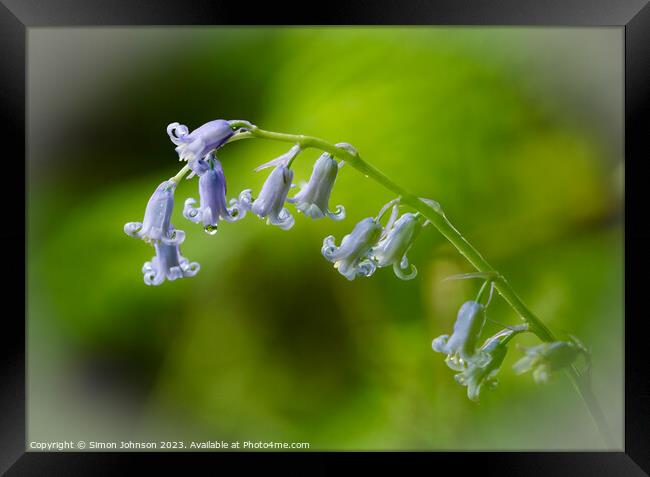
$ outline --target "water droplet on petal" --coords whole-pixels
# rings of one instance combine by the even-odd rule
[[[208,225],[204,227],[204,231],[208,234],[210,235],[214,235],[216,234],[218,229],[217,225]]]

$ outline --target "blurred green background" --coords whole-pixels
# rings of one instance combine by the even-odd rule
[[[247,119],[268,130],[309,134],[354,144],[364,158],[414,193],[439,201],[455,225],[508,279],[531,309],[561,336],[577,334],[594,351],[594,388],[621,449],[623,408],[622,143],[622,28],[30,28],[28,36],[28,440],[248,440],[309,442],[312,449],[598,449],[603,445],[570,382],[562,374],[549,386],[537,386],[529,375],[514,377],[510,367],[522,353],[512,348],[500,373],[500,385],[473,404],[430,344],[433,337],[450,331],[459,305],[476,294],[478,282],[442,282],[443,277],[472,270],[432,227],[424,230],[409,255],[421,274],[412,282],[401,282],[386,268],[369,278],[348,282],[319,254],[323,237],[332,233],[339,240],[360,219],[374,214],[392,196],[351,168],[342,168],[331,202],[345,205],[349,216],[343,222],[312,221],[299,214],[290,233],[266,226],[253,215],[236,224],[224,224],[214,237],[181,217],[182,200],[197,196],[197,181],[186,181],[178,188],[174,224],[188,233],[182,253],[203,266],[198,276],[147,288],[139,270],[154,250],[122,233],[124,223],[141,219],[147,199],[158,183],[178,171],[177,157],[164,129],[175,120],[192,129],[213,118]],[[220,154],[232,197],[246,187],[258,191],[266,176],[251,169],[285,151],[287,145],[243,140],[227,147]],[[488,316],[498,323],[517,324],[517,317],[497,298]],[[317,151],[308,151],[295,162],[296,180],[307,180]],[[499,329],[489,322],[486,334]]]

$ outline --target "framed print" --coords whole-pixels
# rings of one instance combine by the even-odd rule
[[[484,472],[521,475],[648,475],[648,385],[644,338],[648,226],[644,216],[650,73],[650,9],[644,0],[612,2],[422,2],[326,5],[318,14],[272,4],[253,8],[222,2],[4,1],[0,9],[3,130],[9,150],[5,158],[7,288],[5,322],[2,469],[9,475],[55,475],[101,468],[108,472],[177,458],[235,469],[251,464],[293,463],[311,472],[328,473],[363,460],[385,468],[416,460],[423,465],[481,466]]]

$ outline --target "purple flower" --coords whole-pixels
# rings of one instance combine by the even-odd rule
[[[477,356],[476,349],[477,343],[486,319],[485,314],[485,307],[481,304],[475,301],[468,301],[463,304],[459,310],[452,335],[442,335],[433,340],[432,347],[434,351],[447,354],[447,357],[445,361],[450,368],[458,371],[462,371],[467,363]]]
[[[339,247],[335,246],[335,238],[331,236],[326,237],[323,242],[322,253],[327,260],[334,263],[334,267],[344,276],[349,280],[353,280],[357,276],[371,276],[377,267],[371,256],[372,247],[376,244],[380,237],[382,232],[382,225],[372,218],[366,218],[357,223],[352,232],[343,238]]]
[[[206,123],[189,133],[187,127],[176,122],[169,124],[167,128],[167,132],[172,142],[177,146],[176,151],[179,156],[179,160],[184,160],[190,162],[195,160],[204,158],[208,153],[222,146],[234,133],[228,121],[220,119]]]
[[[145,214],[143,222],[132,222],[128,223],[124,226],[124,230],[127,235],[143,239],[147,242],[160,241],[166,244],[172,244],[181,242],[184,238],[184,232],[180,230],[174,230],[170,223],[170,220],[173,209],[174,201],[175,182],[168,180],[160,184],[151,197],[146,207]]]
[[[467,368],[462,370],[462,372],[454,376],[455,380],[460,384],[467,387],[467,394],[469,399],[473,401],[478,401],[481,390],[484,386],[489,389],[495,388],[498,383],[496,376],[507,353],[507,345],[505,340],[489,338],[479,350],[481,359],[469,361]]]
[[[422,228],[422,224],[420,221],[419,214],[409,213],[405,213],[398,219],[394,223],[391,228],[372,251],[379,268],[392,265],[394,271],[397,277],[403,280],[409,280],[414,278],[417,274],[417,270],[415,266],[411,264],[409,270],[409,263],[406,254]]]
[[[275,225],[284,230],[290,229],[295,224],[295,219],[284,206],[289,191],[293,180],[293,172],[286,164],[278,164],[267,178],[258,197],[253,200],[250,189],[242,192],[239,198],[239,204],[242,209],[250,209],[253,213],[261,218],[266,218],[267,224]]]
[[[220,220],[232,222],[242,219],[246,214],[246,210],[238,205],[237,199],[232,199],[230,203],[231,207],[227,207],[226,193],[227,189],[225,177],[221,163],[213,154],[209,153],[205,160],[196,160],[193,170],[199,175],[199,184],[200,206],[197,208],[192,206],[197,202],[193,198],[189,198],[185,201],[183,215],[191,221],[197,223],[202,222],[206,231],[210,234],[215,234]]]
[[[287,201],[295,203],[297,209],[313,219],[317,219],[327,216],[335,220],[341,220],[345,218],[345,210],[343,206],[339,205],[334,213],[329,210],[329,201],[331,193],[339,168],[339,164],[329,153],[323,153],[315,163],[309,182],[292,198]]]
[[[254,171],[259,171],[266,168],[275,167],[266,180],[258,197],[254,199],[250,189],[242,191],[237,202],[239,207],[243,210],[250,210],[261,218],[266,218],[267,224],[275,225],[284,230],[292,228],[295,222],[294,218],[284,206],[288,193],[292,186],[293,172],[290,168],[291,161],[302,151],[300,145],[294,145],[289,151],[278,157],[257,167]]]
[[[173,281],[179,278],[195,276],[200,269],[200,265],[196,262],[191,262],[180,254],[179,246],[182,241],[172,244],[168,244],[161,242],[154,243],[156,254],[151,261],[145,262],[142,268],[145,284],[157,286],[167,280]]]

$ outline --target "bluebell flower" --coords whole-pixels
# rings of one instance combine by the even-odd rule
[[[473,401],[478,401],[482,388],[492,389],[497,386],[498,382],[496,378],[507,352],[507,340],[502,340],[498,337],[488,339],[479,351],[480,359],[474,359],[469,361],[466,368],[460,373],[454,376],[455,380],[460,384],[467,387],[467,394],[469,399]]]
[[[557,341],[544,343],[533,347],[523,347],[525,355],[512,367],[516,374],[521,374],[532,370],[534,380],[538,383],[545,383],[550,380],[553,372],[563,369],[571,365],[578,357],[582,353],[586,352],[583,348],[573,341]]]
[[[128,223],[124,226],[124,230],[127,235],[143,239],[147,242],[160,241],[166,244],[172,244],[180,242],[184,239],[184,232],[180,230],[174,230],[170,223],[171,216],[174,204],[174,193],[176,185],[174,181],[168,180],[161,183],[154,192],[147,204],[144,217],[143,222],[132,222]]]
[[[467,363],[473,359],[476,355],[476,346],[486,319],[484,306],[476,301],[468,301],[463,304],[458,312],[452,335],[442,335],[434,339],[432,343],[432,349],[437,352],[447,354],[445,361],[450,368],[458,371],[462,371]]]
[[[295,220],[288,209],[284,207],[289,190],[292,188],[293,172],[290,168],[290,164],[301,150],[300,145],[295,145],[286,153],[268,162],[257,167],[254,171],[259,171],[266,168],[275,167],[264,183],[258,198],[252,198],[252,191],[248,189],[241,192],[237,205],[243,210],[249,210],[262,219],[266,218],[267,224],[275,225],[286,231],[294,226]]]
[[[419,214],[415,213],[405,213],[390,226],[390,230],[388,226],[385,235],[371,251],[377,263],[378,267],[392,266],[397,277],[403,280],[409,280],[415,278],[417,274],[417,270],[414,265],[410,265],[406,255],[422,228],[422,224]]]
[[[156,254],[151,261],[145,262],[142,269],[145,284],[157,286],[167,280],[174,280],[185,277],[191,277],[197,274],[200,269],[200,265],[196,262],[191,262],[186,258],[181,255],[179,246],[182,241],[172,244],[167,244],[163,242],[158,242],[154,243]]]
[[[217,119],[206,123],[189,133],[187,127],[176,122],[169,124],[167,128],[167,132],[172,142],[177,146],[176,151],[179,156],[179,160],[184,160],[190,162],[198,159],[202,159],[210,152],[222,146],[235,133],[227,120]]]
[[[329,153],[323,153],[317,160],[314,165],[312,173],[308,183],[303,186],[299,193],[287,201],[295,204],[296,208],[303,213],[313,219],[317,219],[327,216],[334,220],[341,220],[345,218],[345,208],[341,205],[337,206],[335,213],[329,210],[329,201],[332,189],[338,173],[339,164]]]
[[[295,219],[284,205],[293,180],[293,171],[284,164],[279,164],[271,173],[266,180],[258,197],[253,200],[250,190],[246,190],[241,193],[239,199],[239,204],[243,210],[249,209],[256,215],[261,218],[266,218],[267,224],[275,225],[284,230],[290,229],[295,224]]]
[[[246,214],[246,210],[240,207],[236,199],[232,199],[229,208],[227,204],[226,194],[227,190],[225,177],[221,163],[212,152],[204,159],[197,160],[193,169],[199,176],[199,187],[200,203],[198,208],[194,207],[195,199],[189,198],[185,201],[183,215],[191,221],[197,223],[201,222],[208,233],[212,234],[216,232],[219,221],[224,220],[232,222],[242,219]]]
[[[370,218],[366,218],[357,223],[352,232],[344,237],[341,242],[341,245],[337,247],[333,236],[326,237],[323,242],[322,253],[327,260],[333,263],[335,268],[350,281],[359,276],[371,276],[376,269],[376,265],[371,255],[372,247],[376,244],[380,237],[382,232],[382,226],[376,219]]]

